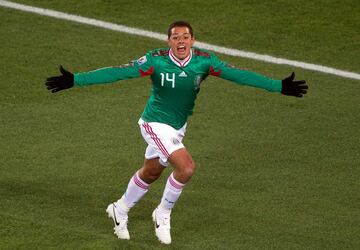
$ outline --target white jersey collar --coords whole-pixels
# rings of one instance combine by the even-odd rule
[[[169,56],[170,58],[177,66],[184,67],[191,61],[192,55],[192,50],[191,48],[190,53],[185,59],[181,60],[177,58],[174,54],[170,48],[169,52]]]

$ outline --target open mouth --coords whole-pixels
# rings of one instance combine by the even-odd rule
[[[177,52],[182,53],[184,53],[186,49],[185,45],[179,45],[177,48]]]

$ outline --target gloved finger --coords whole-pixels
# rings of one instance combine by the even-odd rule
[[[61,88],[54,88],[54,90],[53,88],[51,92],[54,93],[58,92],[59,91],[63,89]]]
[[[59,86],[59,83],[57,82],[46,82],[45,85],[49,87],[54,87]]]
[[[293,71],[290,77],[291,80],[293,81],[295,78],[295,73]]]
[[[306,81],[305,80],[302,80],[298,81],[294,81],[292,82],[296,85],[301,85],[306,84]]]
[[[295,73],[293,71],[292,74],[284,79],[285,82],[292,82],[295,77]]]
[[[64,69],[62,65],[60,65],[59,69],[62,74],[62,75],[69,76],[71,73],[68,71]]]
[[[54,84],[50,83],[45,83],[45,84],[49,90],[49,88],[52,88],[54,87]]]
[[[57,88],[63,88],[61,86],[57,85],[48,85],[46,88],[49,90]]]
[[[47,78],[47,81],[59,81],[64,77],[62,76],[55,76]]]
[[[308,89],[308,86],[306,85],[301,85],[297,86],[299,89]]]
[[[59,70],[63,75],[66,71],[61,64],[59,67]]]
[[[45,82],[45,86],[46,85],[52,84],[57,82],[55,81],[48,80]]]
[[[306,85],[298,85],[293,87],[295,88],[293,89],[306,89],[310,88]]]

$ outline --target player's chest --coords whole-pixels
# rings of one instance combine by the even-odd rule
[[[152,76],[153,84],[157,85],[157,87],[176,90],[177,91],[197,91],[200,87],[201,83],[207,75],[205,70],[200,67],[200,65],[192,64],[187,65],[189,66],[184,67],[180,67],[171,63],[164,63],[154,69]]]

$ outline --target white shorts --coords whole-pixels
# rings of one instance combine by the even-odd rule
[[[182,143],[182,139],[184,138],[186,130],[186,123],[181,129],[177,130],[167,124],[155,122],[145,122],[141,117],[138,122],[140,127],[141,133],[144,139],[148,145],[146,149],[145,156],[146,159],[151,159],[159,157],[159,161],[161,165],[165,166],[169,166],[168,160],[169,156],[175,151],[185,147]]]

